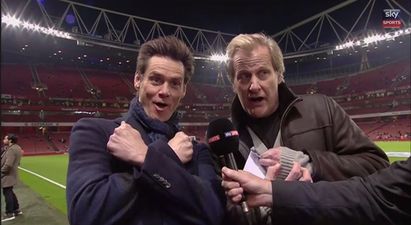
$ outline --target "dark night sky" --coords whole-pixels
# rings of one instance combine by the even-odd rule
[[[165,1],[153,0],[135,1],[137,0],[76,0],[74,1],[103,8],[138,16],[189,26],[236,34],[241,33],[247,33],[264,31],[268,34],[273,34],[285,28],[301,21],[324,10],[343,2],[343,0],[304,0],[296,1],[288,0],[284,1],[274,0],[210,0],[206,1],[184,0]]]

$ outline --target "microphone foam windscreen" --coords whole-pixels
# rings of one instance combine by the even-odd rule
[[[211,121],[208,127],[206,138],[212,152],[217,155],[225,155],[234,151],[237,151],[239,146],[239,138],[238,133],[235,129],[231,121],[226,118],[221,118]]]

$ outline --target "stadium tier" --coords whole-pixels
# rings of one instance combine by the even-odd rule
[[[1,132],[8,133],[13,133],[19,136],[18,141],[23,150],[25,155],[50,153],[63,152],[68,151],[68,147],[70,132],[69,130],[60,128],[63,131],[53,131],[53,129],[40,126],[36,127],[3,127]]]
[[[410,77],[410,63],[408,59],[380,66],[376,68],[363,72],[353,74],[340,78],[328,80],[321,80],[317,82],[292,86],[292,89],[298,94],[321,93],[330,96],[340,96],[362,94],[379,90],[385,90],[409,85]]]
[[[90,98],[90,94],[87,92],[85,84],[79,72],[75,70],[67,68],[63,68],[41,65],[43,66],[37,66],[37,71],[40,82],[41,82],[47,85],[47,89],[45,91],[45,95],[50,97],[65,98]]]
[[[40,127],[49,127],[58,126],[55,131],[46,134],[18,130],[23,137],[22,144],[27,152],[37,152],[41,149],[49,151],[66,151],[70,127],[79,119],[85,117],[92,117],[115,118],[128,111],[128,103],[133,96],[133,76],[118,72],[110,72],[94,69],[58,67],[60,66],[13,64],[2,64],[2,76],[11,76],[15,79],[2,79],[2,121],[6,123],[5,128],[22,125],[32,127],[34,131]],[[312,83],[297,85],[290,84],[292,90],[298,94],[312,94],[319,93],[332,96],[350,115],[354,116],[359,126],[373,139],[410,139],[410,127],[402,124],[409,124],[410,119],[409,115],[398,120],[394,117],[390,117],[389,121],[380,119],[381,113],[387,117],[387,113],[406,112],[410,110],[411,88],[409,84],[410,76],[409,61],[402,60],[366,71],[334,79],[322,80]],[[187,94],[179,108],[182,113],[182,127],[184,131],[201,139],[204,137],[207,124],[213,119],[220,117],[230,117],[230,103],[234,95],[230,85],[222,86],[193,82],[188,85]],[[375,114],[372,121],[362,121],[363,116]]]
[[[410,125],[411,119],[409,116],[402,116],[397,118],[374,118],[366,120],[361,120],[356,122],[363,130],[368,136],[374,140],[409,140],[411,135],[410,131],[411,129]]]
[[[37,96],[37,91],[31,88],[32,78],[31,74],[30,67],[26,65],[13,65],[11,64],[6,66],[1,65],[1,72],[2,76],[1,83],[1,94],[5,93],[13,95],[22,96]],[[7,77],[11,77],[14,79],[7,79]]]
[[[112,73],[104,71],[88,70],[82,70],[83,74],[88,78],[92,86],[96,87],[99,92],[100,90],[99,98],[103,99],[122,98],[130,99],[135,91],[132,91],[133,87],[132,83],[133,81],[132,76],[124,77],[127,76],[120,73]],[[114,93],[113,90],[117,90]]]

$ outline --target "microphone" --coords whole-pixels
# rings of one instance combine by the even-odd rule
[[[235,159],[233,153],[234,151],[238,151],[239,145],[239,135],[238,131],[234,129],[232,122],[226,118],[220,118],[214,120],[210,122],[207,130],[206,137],[207,143],[209,144],[211,151],[219,157],[221,163],[231,169],[238,170]],[[249,213],[249,209],[247,204],[245,200],[245,196],[243,194],[241,202],[242,211],[245,213],[248,221],[250,221]]]

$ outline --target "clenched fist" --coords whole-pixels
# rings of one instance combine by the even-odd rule
[[[193,146],[191,138],[183,132],[179,131],[181,132],[177,132],[175,136],[168,142],[168,145],[173,149],[175,153],[183,164],[187,163],[187,162],[191,161],[193,154]]]
[[[131,163],[131,164],[141,166],[144,162],[147,152],[148,147],[147,146],[142,139],[140,133],[128,124],[122,121],[120,126],[115,129],[113,134],[111,135],[107,144],[108,151],[113,155],[122,160]]]

